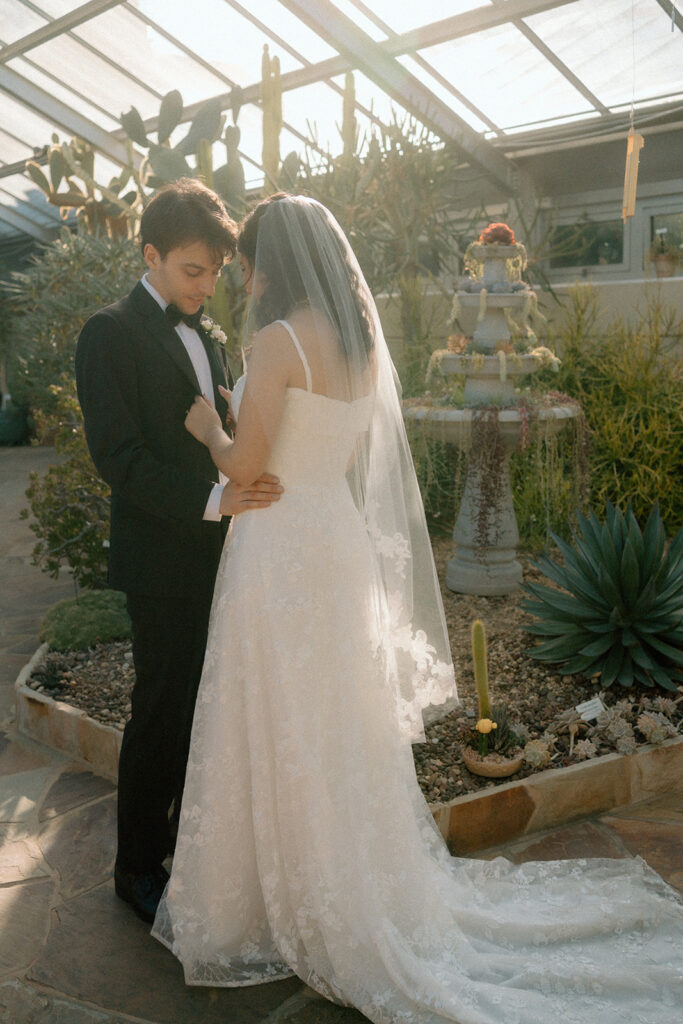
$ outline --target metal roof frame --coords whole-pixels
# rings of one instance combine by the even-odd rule
[[[222,0],[302,65],[280,77],[284,92],[322,81],[339,94],[344,90],[331,79],[356,68],[441,137],[453,140],[468,160],[507,193],[520,182],[510,155],[538,141],[565,145],[624,129],[628,116],[627,109],[608,108],[523,19],[579,1],[575,0],[500,0],[403,32],[395,32],[362,0],[349,0],[387,36],[378,42],[328,0],[278,0],[282,5],[338,51],[338,55],[313,63],[237,0]],[[566,124],[553,127],[546,118],[544,130],[517,131],[524,125],[503,128],[465,96],[419,51],[505,24],[513,25],[592,107]],[[89,0],[61,17],[51,17],[32,0],[16,1],[46,20],[46,24],[0,49],[0,89],[62,130],[82,137],[114,163],[126,163],[130,152],[122,128],[109,133],[6,64],[17,56],[78,99],[115,121],[119,118],[25,54],[64,33],[152,97],[161,98],[159,91],[81,37],[74,29],[118,6],[150,26],[187,57],[231,90],[191,104],[183,111],[183,122],[191,121],[206,99],[218,99],[225,110],[230,106],[236,83],[127,0]],[[414,63],[483,123],[489,131],[477,132],[396,58],[408,54]],[[670,0],[654,0],[679,31],[683,33],[683,16]],[[640,119],[656,119],[675,109],[671,94],[666,95],[669,104],[642,111]],[[242,103],[260,104],[260,81],[240,89]],[[0,218],[18,227],[19,220],[31,221],[20,208],[12,211],[0,206]],[[357,101],[356,109],[384,131],[386,127],[372,111]],[[21,162],[0,166],[0,178],[16,173]],[[312,142],[292,124],[284,124],[288,131],[310,146]],[[158,118],[152,117],[144,122],[148,131],[156,130]],[[259,168],[258,162],[241,152],[242,159]],[[35,147],[15,135],[11,136],[30,150]],[[652,102],[640,96],[639,103]]]
[[[121,4],[124,0],[93,0],[58,18],[53,18],[33,5],[20,0],[22,4],[47,19],[48,24],[7,46],[0,53],[0,61],[5,62],[60,35],[110,9]]]
[[[280,0],[280,2],[317,33],[333,39],[335,47],[356,67],[444,139],[454,141],[466,154],[469,160],[487,174],[504,193],[509,194],[514,190],[515,169],[505,156],[495,149],[419,80],[400,64],[377,43],[328,0]],[[538,0],[541,4],[550,0]]]

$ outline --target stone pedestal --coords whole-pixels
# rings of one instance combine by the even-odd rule
[[[516,557],[519,534],[513,504],[509,473],[509,449],[502,468],[502,491],[500,501],[496,508],[491,510],[485,544],[478,549],[477,516],[481,501],[481,474],[478,466],[470,466],[453,536],[456,546],[455,556],[448,562],[446,584],[452,591],[486,596],[507,594],[514,591],[522,579],[522,567]]]
[[[515,555],[519,537],[513,503],[509,473],[509,458],[517,445],[521,429],[521,414],[514,408],[497,412],[500,435],[505,451],[503,463],[499,506],[491,510],[484,547],[477,547],[477,510],[480,504],[481,482],[476,460],[470,460],[464,492],[453,533],[456,549],[447,569],[446,584],[452,591],[480,595],[500,595],[513,592],[522,580],[522,567]],[[431,438],[468,448],[471,443],[473,413],[471,409],[422,406],[413,406],[405,410],[405,418],[421,424]],[[539,410],[539,417],[548,431],[558,431],[577,414],[574,406],[555,406]],[[456,361],[463,357],[453,356]]]

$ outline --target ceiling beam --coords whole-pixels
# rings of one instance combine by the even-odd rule
[[[506,194],[513,192],[516,186],[514,167],[508,159],[486,141],[445,103],[385,51],[352,21],[326,0],[279,0],[282,4],[298,17],[303,23],[333,44],[343,56],[412,114],[417,117],[443,139],[453,141],[466,156],[469,163],[477,167]]]
[[[422,49],[489,29],[514,20],[528,17],[575,2],[578,0],[507,0],[499,5],[490,4],[422,26],[396,36],[380,44],[385,51],[394,56],[409,50]]]
[[[4,63],[62,34],[112,8],[121,4],[124,0],[91,0],[57,19],[49,20],[47,24],[5,47],[0,53],[0,62]]]
[[[18,102],[32,110],[42,118],[56,127],[60,127],[72,135],[81,138],[115,163],[125,166],[129,160],[128,149],[126,145],[91,121],[11,69],[0,65],[0,90]],[[138,155],[137,162],[141,161]]]
[[[671,21],[674,22],[679,31],[683,32],[683,14],[678,11],[673,0],[656,0],[656,1]]]

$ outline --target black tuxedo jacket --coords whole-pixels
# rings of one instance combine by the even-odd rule
[[[133,594],[175,598],[212,588],[227,524],[203,521],[205,506],[218,474],[206,447],[194,439],[184,427],[184,417],[200,388],[189,357],[180,337],[152,296],[139,282],[127,297],[93,315],[83,327],[76,349],[76,377],[79,400],[84,414],[86,439],[93,461],[112,491],[109,582],[112,587]],[[223,421],[228,407],[216,388],[226,382],[221,361],[205,331],[199,330],[211,367],[217,409]]]

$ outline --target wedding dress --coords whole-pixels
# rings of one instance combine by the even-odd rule
[[[304,364],[308,389],[288,388],[282,424],[267,468],[285,484],[281,500],[266,511],[241,515],[233,521],[219,569],[172,874],[152,931],[181,961],[189,985],[244,986],[296,975],[329,999],[354,1006],[373,1021],[385,1024],[551,1024],[673,1024],[683,1012],[683,906],[676,894],[641,860],[575,860],[513,865],[505,860],[451,859],[418,786],[410,746],[398,737],[395,700],[375,624],[384,617],[366,525],[347,487],[345,468],[372,415],[372,395],[347,403],[313,392],[307,361],[292,329],[286,324]],[[236,414],[245,383],[241,377],[232,396]]]

